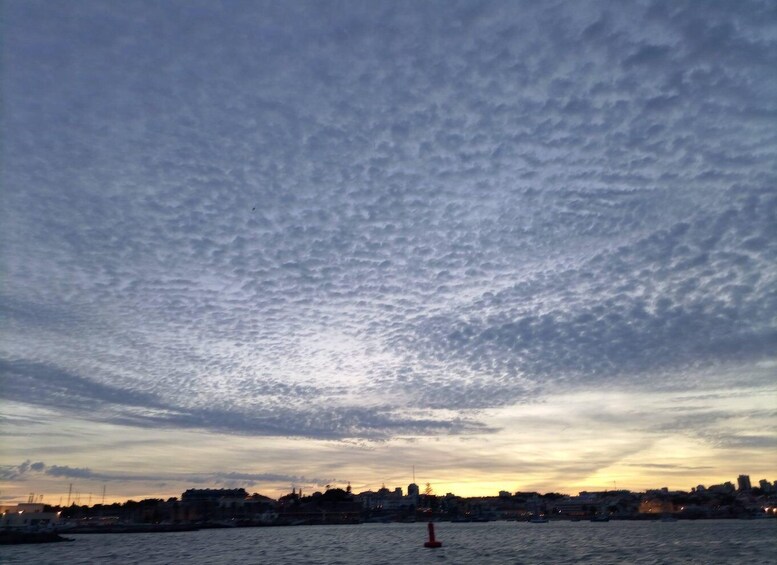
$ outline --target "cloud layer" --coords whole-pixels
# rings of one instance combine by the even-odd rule
[[[2,373],[4,398],[112,422],[331,439],[480,433],[494,428],[478,410],[530,402],[572,389],[712,386],[715,367],[743,367],[740,384],[761,385],[746,369],[773,356],[777,339],[777,136],[777,16],[768,2],[647,2],[623,7],[605,3],[356,3],[123,3],[7,3],[2,238]]]
[[[331,479],[321,479],[271,473],[240,473],[228,471],[218,472],[201,475],[164,473],[153,475],[145,475],[137,473],[109,473],[93,471],[89,468],[81,468],[59,465],[49,465],[41,461],[33,462],[27,460],[18,465],[0,466],[0,480],[13,482],[27,479],[29,475],[44,475],[58,479],[69,479],[108,482],[184,482],[198,484],[232,485],[237,484],[254,486],[258,483],[276,482],[303,484],[309,484],[324,486],[335,480]]]

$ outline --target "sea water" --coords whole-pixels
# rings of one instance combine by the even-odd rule
[[[436,523],[436,538],[444,543],[440,549],[424,549],[423,543],[427,538],[427,524],[377,524],[219,529],[172,533],[70,535],[74,542],[0,547],[0,562],[32,564],[172,564],[176,563],[199,564],[397,564],[428,563],[473,564],[593,563],[694,564],[728,563],[777,564],[777,520],[700,520],[675,522],[615,521],[604,523],[578,522],[556,522],[533,524],[522,522]]]

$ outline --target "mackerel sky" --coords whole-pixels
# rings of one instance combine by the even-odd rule
[[[777,6],[773,1],[525,2],[5,1],[4,5],[0,321],[0,498],[18,500],[35,491],[54,501],[70,488],[117,497],[173,496],[192,486],[239,486],[266,494],[350,482],[358,489],[408,484],[416,467],[417,481],[462,494],[517,490],[668,486],[680,488],[733,479],[740,473],[777,480]]]

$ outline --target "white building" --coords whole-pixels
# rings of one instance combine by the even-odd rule
[[[0,529],[11,530],[49,530],[59,523],[59,512],[46,512],[43,504],[28,503],[24,503],[13,506],[0,506]]]

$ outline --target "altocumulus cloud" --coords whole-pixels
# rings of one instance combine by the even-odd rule
[[[775,344],[776,222],[777,36],[771,3],[646,2],[621,6],[608,3],[343,3],[340,10],[320,3],[63,3],[11,2],[6,7],[6,106],[2,261],[6,277],[1,293],[3,395],[19,402],[44,405],[84,417],[138,425],[206,428],[234,433],[384,439],[396,435],[477,433],[491,428],[460,411],[524,402],[568,387],[653,386],[701,367],[749,365],[773,356]]]
[[[380,440],[399,434],[467,433],[489,431],[487,425],[460,417],[440,419],[418,411],[404,411],[400,415],[390,408],[375,406],[369,409],[355,406],[328,407],[316,404],[289,406],[282,399],[290,394],[285,386],[271,396],[277,401],[266,400],[262,406],[256,398],[251,405],[252,411],[235,411],[227,407],[197,407],[187,408],[152,395],[95,382],[52,367],[21,362],[8,363],[0,360],[4,397],[9,401],[30,402],[42,406],[70,411],[117,424],[145,427],[172,427],[192,429],[208,429],[230,433],[276,436],[302,435],[324,439],[338,439],[344,437],[358,437]],[[254,391],[255,396],[261,396],[260,391]]]

